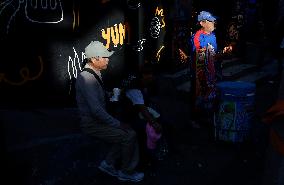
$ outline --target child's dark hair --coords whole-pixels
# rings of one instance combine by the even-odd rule
[[[138,75],[134,73],[130,73],[122,79],[121,86],[122,89],[130,89],[139,88],[139,77],[140,79],[139,75]]]

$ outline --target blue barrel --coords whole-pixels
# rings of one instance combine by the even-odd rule
[[[234,143],[246,141],[249,138],[253,119],[254,115],[255,95],[256,87],[254,83],[244,82],[238,82],[226,81],[224,82],[217,83],[217,88],[219,101],[218,110],[214,116],[215,138],[217,140],[229,141]]]

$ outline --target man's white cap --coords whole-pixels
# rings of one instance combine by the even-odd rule
[[[110,51],[103,45],[104,44],[98,41],[93,41],[85,48],[85,52],[86,58],[99,57],[110,57],[114,52],[115,51]]]

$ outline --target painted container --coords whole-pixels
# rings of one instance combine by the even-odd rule
[[[217,84],[218,95],[219,99],[219,104],[218,109],[214,116],[214,121],[215,139],[236,143],[237,142],[242,142],[248,140],[251,132],[251,127],[254,115],[255,95],[256,87],[254,83],[244,82],[240,82],[225,81]]]

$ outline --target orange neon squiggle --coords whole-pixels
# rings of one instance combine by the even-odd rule
[[[11,85],[22,85],[26,83],[28,81],[35,80],[39,78],[42,74],[43,70],[43,61],[41,56],[38,56],[40,64],[40,69],[39,73],[35,76],[34,77],[30,77],[30,72],[28,68],[26,67],[22,67],[24,68],[20,69],[20,76],[21,76],[23,80],[19,82],[14,82],[5,78],[5,73],[0,73],[0,82],[2,82],[2,81],[7,83]]]

